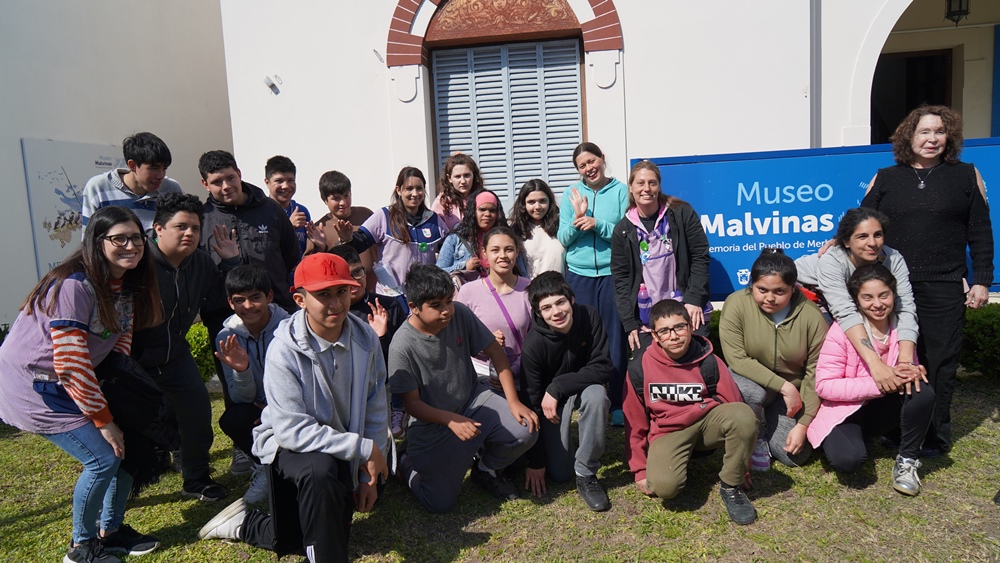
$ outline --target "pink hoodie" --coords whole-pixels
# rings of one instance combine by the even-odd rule
[[[807,438],[814,448],[819,446],[834,427],[840,424],[856,411],[868,400],[882,396],[866,365],[837,323],[833,323],[828,332],[819,356],[816,369],[816,391],[821,400],[820,408],[807,430]],[[898,333],[894,325],[889,333],[888,365],[894,365],[899,355]]]

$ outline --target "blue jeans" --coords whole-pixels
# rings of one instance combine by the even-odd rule
[[[82,427],[62,433],[42,435],[47,439],[83,464],[83,471],[77,481],[73,496],[73,524],[72,537],[75,544],[98,537],[98,517],[100,514],[100,528],[104,530],[117,530],[123,522],[126,502],[132,486],[132,476],[120,469],[120,459],[115,456],[113,449],[93,423],[89,422]]]

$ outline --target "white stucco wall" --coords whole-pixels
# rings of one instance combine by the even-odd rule
[[[28,203],[20,139],[31,138],[118,145],[130,133],[149,130],[163,138],[172,151],[173,164],[167,172],[192,193],[203,194],[197,170],[197,157],[208,148],[231,148],[232,142],[218,0],[172,0],[168,3],[154,0],[89,0],[85,2],[3,0],[0,4],[0,76],[5,81],[0,110],[0,169],[5,173],[4,204],[0,208],[0,264],[4,264],[3,291],[0,295],[0,323],[12,323],[22,299],[37,281],[28,212]]]
[[[419,115],[399,115],[397,133],[390,134],[390,101],[396,92],[385,64],[387,29],[396,3],[387,1],[356,3],[322,0],[275,2],[264,0],[221,0],[235,156],[245,179],[263,188],[265,160],[278,153],[289,157],[297,164],[297,201],[308,207],[316,219],[327,211],[318,194],[318,178],[327,170],[340,170],[351,179],[355,204],[376,208],[387,204],[399,167],[411,163],[427,173],[427,135],[409,123],[419,120]],[[426,70],[421,77],[396,73],[399,91],[407,91],[409,84],[426,83]],[[263,82],[265,76],[280,77],[279,94],[273,94]],[[423,109],[423,97],[406,107]]]
[[[626,84],[627,142],[629,157],[654,157],[805,148],[809,146],[809,6],[807,0],[774,0],[764,3],[735,0],[718,0],[711,2],[616,2],[623,27]]]

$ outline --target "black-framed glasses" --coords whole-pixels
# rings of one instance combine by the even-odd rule
[[[350,270],[350,275],[354,280],[359,281],[365,278],[367,274],[366,269],[362,266]]]
[[[136,235],[129,236],[121,234],[117,235],[105,236],[99,237],[103,240],[109,241],[113,246],[121,248],[127,246],[127,243],[131,242],[132,246],[137,248],[144,246],[146,239],[145,235],[141,233],[134,234]]]
[[[672,327],[664,327],[654,331],[654,334],[659,338],[663,339],[668,337],[672,332],[678,336],[686,335],[690,327],[689,323],[680,323]]]

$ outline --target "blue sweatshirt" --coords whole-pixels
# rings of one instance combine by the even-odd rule
[[[628,187],[616,179],[611,178],[608,184],[596,192],[585,185],[582,180],[573,184],[563,192],[560,207],[560,218],[557,239],[567,248],[566,257],[567,269],[575,274],[588,277],[611,276],[611,240],[615,225],[623,218],[628,208]],[[596,221],[595,228],[586,232],[573,227],[574,211],[569,198],[573,187],[588,200],[588,209],[586,215],[594,217]]]

